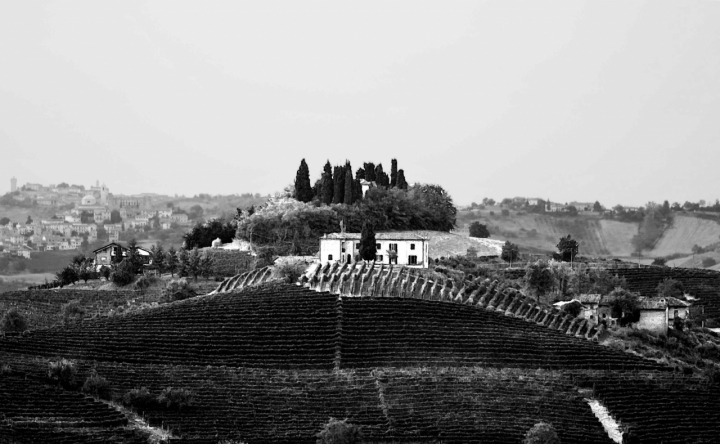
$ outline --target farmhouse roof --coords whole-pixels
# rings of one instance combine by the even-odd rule
[[[582,294],[576,297],[576,299],[581,303],[586,304],[599,304],[602,297],[602,295],[598,294]]]
[[[98,254],[96,253],[106,250],[111,247],[120,247],[122,252],[123,251],[129,251],[129,248],[114,242],[112,242],[108,244],[93,251],[94,254]],[[148,250],[137,246],[137,250],[140,255],[146,256],[151,254],[152,253]]]
[[[376,232],[375,235],[376,240],[411,240],[424,241],[428,239],[414,231],[389,231],[385,232]],[[346,232],[344,233],[334,233],[326,234],[322,239],[355,240],[361,240],[361,233],[350,233]]]

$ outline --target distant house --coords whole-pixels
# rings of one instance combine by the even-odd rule
[[[120,255],[124,258],[126,258],[130,249],[115,242],[112,242],[93,251],[95,258],[95,267],[98,268],[104,265],[108,266],[115,262],[120,262],[115,259]],[[151,252],[145,249],[138,247],[137,250],[138,254],[142,260],[144,265],[150,265],[152,262],[152,257]]]
[[[647,329],[655,332],[666,333],[668,329],[672,327],[675,318],[688,319],[691,304],[672,297],[656,297],[650,298],[646,297],[640,299],[640,319],[632,326],[639,329]],[[582,294],[572,300],[580,302],[582,306],[580,317],[599,323],[604,323],[609,327],[615,327],[619,320],[612,315],[612,308],[613,298],[596,294]],[[558,306],[564,304],[558,302]]]
[[[174,222],[180,224],[187,224],[188,222],[188,215],[184,213],[175,213],[171,214],[170,219]]]
[[[429,263],[428,257],[429,245],[428,239],[412,231],[404,232],[376,232],[376,263],[404,265],[410,267],[427,268]],[[320,260],[322,264],[339,262],[343,263],[352,262],[359,254],[361,233],[328,233],[320,239]]]

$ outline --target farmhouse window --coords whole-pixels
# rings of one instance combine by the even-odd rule
[[[342,250],[342,252],[345,253],[346,249],[343,245]]]
[[[355,243],[355,248],[356,250],[359,249],[360,245],[360,243]]]
[[[679,313],[678,310],[674,310],[674,316],[672,317],[677,318],[679,317]]]
[[[411,250],[415,250],[415,245],[413,242],[411,245],[410,243],[410,248]]]
[[[408,264],[411,265],[417,265],[417,256],[413,255],[409,256],[408,257]]]
[[[381,245],[380,243],[376,243],[376,250],[377,250],[381,249]]]
[[[383,261],[383,255],[376,255],[376,261],[381,262]]]
[[[398,248],[398,244],[396,243],[392,243],[390,244],[389,245],[389,250],[397,252]]]
[[[331,254],[328,255],[328,260],[331,261],[329,260],[333,260],[333,255]]]

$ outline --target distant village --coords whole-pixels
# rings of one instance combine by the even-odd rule
[[[16,178],[11,178],[11,196],[19,201],[30,200],[40,206],[56,208],[60,209],[52,218],[39,220],[11,221],[4,225],[0,225],[0,254],[20,256],[30,259],[32,252],[80,249],[83,242],[91,244],[98,240],[99,235],[109,242],[116,242],[120,240],[120,234],[127,229],[142,229],[153,226],[165,230],[190,225],[188,214],[166,207],[158,209],[161,204],[168,200],[168,196],[149,195],[129,196],[112,194],[106,185],[99,182],[87,189],[83,186],[62,184],[58,185],[46,185],[31,183],[18,187]]]

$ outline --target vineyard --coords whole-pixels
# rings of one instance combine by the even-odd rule
[[[133,408],[151,424],[172,434],[171,443],[214,444],[231,439],[251,443],[315,443],[315,435],[329,417],[344,418],[361,427],[367,442],[398,442],[497,443],[520,442],[525,432],[538,421],[552,422],[564,443],[612,443],[588,405],[588,398],[601,400],[620,423],[644,442],[713,442],[720,404],[718,383],[676,372],[672,368],[590,341],[593,329],[590,324],[576,324],[559,313],[539,310],[520,294],[491,282],[470,293],[401,269],[388,269],[381,273],[358,269],[354,279],[344,268],[324,268],[305,278],[305,286],[269,282],[267,269],[245,274],[223,282],[215,293],[123,315],[85,319],[81,323],[35,330],[0,340],[0,436],[13,436],[16,442],[145,442],[118,409],[75,392],[47,385],[48,362],[62,357],[75,360],[79,382],[95,372],[108,380],[112,398],[118,402],[128,391],[144,387],[155,397],[170,386],[194,393],[194,403],[180,409],[151,404]]]
[[[143,293],[125,290],[117,291],[66,290],[56,290],[18,291],[7,292],[0,294],[0,314],[11,308],[16,308],[28,322],[28,329],[32,330],[50,327],[63,323],[63,315],[62,310],[63,306],[71,301],[77,301],[84,310],[84,317],[106,314],[111,311],[130,303],[156,302],[160,300],[160,295],[156,292]]]

